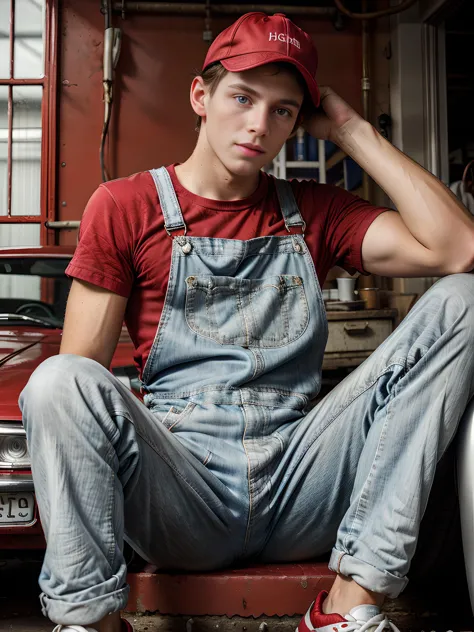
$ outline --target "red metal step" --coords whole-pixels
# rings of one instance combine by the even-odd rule
[[[328,590],[334,581],[335,573],[327,569],[327,563],[307,563],[303,564],[281,564],[253,566],[241,569],[230,569],[218,572],[177,574],[153,572],[153,567],[145,567],[145,572],[129,573],[128,580],[131,589],[126,611],[139,613],[150,612],[173,615],[215,615],[255,617],[262,616],[292,616],[305,613],[317,593],[321,590]]]

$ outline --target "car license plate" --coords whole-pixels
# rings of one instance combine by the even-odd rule
[[[0,493],[0,525],[4,525],[27,524],[32,522],[34,518],[34,493],[26,492]]]

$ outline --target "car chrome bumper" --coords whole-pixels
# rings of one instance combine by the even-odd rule
[[[34,490],[33,480],[31,474],[0,474],[0,493],[17,492],[27,491],[32,493]]]

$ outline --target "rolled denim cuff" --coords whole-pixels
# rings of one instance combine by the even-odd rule
[[[86,600],[81,602],[73,602],[50,598],[44,592],[40,596],[43,615],[47,617],[53,622],[57,624],[68,625],[80,625],[85,626],[99,621],[105,616],[114,612],[122,610],[126,606],[130,589],[128,585],[125,586],[113,592]]]
[[[394,575],[386,571],[380,570],[372,565],[345,552],[334,548],[332,551],[329,563],[329,568],[339,574],[351,578],[358,584],[367,590],[382,594],[395,599],[403,590],[406,586],[408,582],[407,578]]]

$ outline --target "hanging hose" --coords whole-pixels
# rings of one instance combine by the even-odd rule
[[[205,41],[210,45],[213,40],[213,34],[211,28],[211,4],[210,0],[206,0],[205,9],[205,18],[204,23],[203,40]]]
[[[108,132],[110,122],[112,107],[112,99],[110,95],[110,102],[108,99],[108,94],[106,94],[104,89],[104,98],[105,104],[104,121],[101,135],[100,148],[99,152],[100,156],[100,164],[102,179],[103,182],[106,182],[110,179],[105,165],[104,152],[105,148],[105,144]]]
[[[355,13],[347,9],[343,4],[343,0],[334,0],[335,3],[338,10],[349,17],[363,20],[379,18],[391,15],[393,15],[406,10],[415,4],[418,0],[403,0],[399,5],[375,12],[359,13]]]
[[[113,73],[119,59],[121,40],[121,29],[111,27],[112,7],[111,0],[105,0],[103,4],[103,10],[105,18],[104,45],[103,72],[104,119],[101,137],[99,153],[102,181],[105,182],[109,180],[104,157],[105,149],[105,145],[108,133],[112,110],[113,96]]]
[[[366,12],[367,0],[362,0],[362,13],[356,13],[349,10],[345,7],[342,0],[334,0],[336,6],[339,12],[352,18],[362,20],[362,35],[363,61],[362,84],[363,106],[363,116],[368,121],[370,117],[369,107],[370,103],[370,93],[371,89],[369,67],[369,25],[368,20],[384,17],[396,14],[406,10],[415,4],[418,0],[404,0],[396,6],[386,9],[374,12]],[[370,180],[365,170],[363,173],[363,196],[366,200],[370,198]]]

